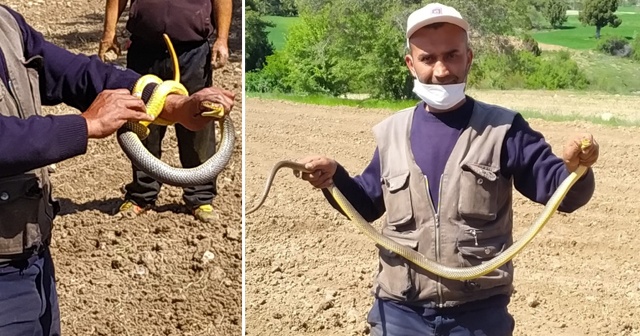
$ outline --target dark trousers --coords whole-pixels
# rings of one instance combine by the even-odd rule
[[[181,82],[191,94],[212,85],[211,46],[209,42],[205,41],[189,45],[174,45],[180,66]],[[216,142],[215,133],[215,123],[209,123],[205,129],[195,132],[190,131],[179,124],[175,125],[180,161],[183,168],[190,168],[197,167],[214,155]],[[143,75],[153,74],[164,80],[173,79],[173,68],[171,58],[166,48],[162,47],[145,45],[132,38],[132,42],[127,54],[127,67]],[[154,205],[161,188],[161,183],[149,176],[132,165],[133,173],[133,181],[125,187],[126,193],[125,198],[131,200],[141,206]],[[217,193],[216,179],[209,184],[183,188],[183,199],[187,206],[191,208],[206,204],[211,204]],[[167,127],[151,124],[150,129],[150,134],[143,142],[146,148],[157,158],[161,158],[161,146]]]
[[[514,330],[515,323],[505,304],[495,305],[485,305],[476,309],[436,312],[432,309],[416,308],[378,299],[376,299],[367,317],[368,322],[371,328],[370,335],[375,336],[511,336]]]
[[[61,332],[60,325],[60,315],[57,294],[55,286],[55,272],[49,249],[47,248],[40,255],[28,260],[10,265],[0,266],[0,335],[15,336],[59,336]]]

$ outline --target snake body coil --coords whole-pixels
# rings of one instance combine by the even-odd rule
[[[151,154],[145,147],[141,141],[150,133],[147,127],[151,122],[129,122],[118,131],[117,136],[118,143],[129,160],[137,167],[156,180],[163,183],[179,187],[193,186],[210,183],[225,168],[233,153],[235,142],[235,131],[230,117],[224,115],[223,108],[212,103],[206,102],[202,105],[212,110],[200,115],[208,117],[217,117],[222,135],[220,145],[215,154],[200,166],[193,168],[175,168],[165,163]],[[166,33],[164,38],[172,58],[175,75],[173,81],[169,80],[163,81],[155,75],[143,75],[133,88],[132,94],[142,96],[142,91],[148,84],[155,83],[157,87],[152,94],[147,103],[147,113],[154,117],[153,124],[166,125],[173,124],[158,117],[162,111],[166,98],[170,94],[189,95],[188,91],[179,81],[180,77],[179,66],[175,51]]]
[[[359,230],[380,246],[401,256],[426,271],[445,278],[455,280],[465,280],[474,279],[488,274],[502,266],[516,256],[540,231],[549,220],[560,204],[570,189],[587,170],[586,166],[579,166],[577,170],[573,172],[563,181],[547,203],[541,214],[520,239],[494,258],[484,263],[470,267],[450,267],[429,259],[422,254],[407,246],[401,244],[381,234],[360,215],[344,196],[336,186],[332,185],[327,189],[337,202],[339,206]],[[257,204],[245,213],[249,214],[260,208],[267,196],[274,177],[278,170],[286,167],[292,169],[297,175],[301,172],[310,173],[303,165],[292,161],[279,161],[273,168],[262,195]],[[583,147],[588,145],[583,142]]]

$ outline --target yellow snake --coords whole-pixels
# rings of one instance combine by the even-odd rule
[[[118,141],[124,152],[134,165],[158,181],[175,186],[184,187],[205,184],[211,182],[224,168],[230,159],[234,150],[235,132],[230,118],[225,116],[224,107],[220,104],[205,101],[201,105],[210,111],[201,112],[201,116],[217,118],[222,136],[219,151],[199,167],[185,169],[175,168],[166,164],[149,153],[140,141],[145,139],[149,133],[148,127],[151,123],[168,126],[174,124],[158,117],[163,109],[168,95],[173,94],[188,96],[189,92],[180,82],[180,73],[178,59],[168,35],[162,34],[171,56],[174,70],[174,79],[165,81],[154,75],[150,74],[142,76],[135,84],[132,90],[133,95],[141,97],[146,86],[152,83],[157,84],[146,105],[146,112],[155,119],[151,122],[146,121],[138,122],[127,122],[118,132]]]
[[[380,246],[401,256],[426,271],[445,278],[455,280],[468,280],[477,278],[490,273],[505,264],[513,258],[536,236],[549,220],[573,185],[585,174],[588,167],[581,165],[564,180],[548,201],[541,214],[534,223],[523,235],[520,239],[494,258],[484,263],[470,267],[449,267],[429,259],[422,254],[407,246],[401,244],[381,234],[360,215],[339,190],[333,184],[327,188],[342,210],[360,231]],[[272,169],[263,193],[257,205],[245,212],[249,214],[260,208],[267,196],[277,171],[283,168],[291,168],[298,177],[300,173],[313,173],[302,164],[291,161],[279,161]],[[583,150],[592,144],[587,140],[582,140],[582,146]]]

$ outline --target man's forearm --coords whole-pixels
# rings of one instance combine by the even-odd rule
[[[343,166],[339,165],[333,177],[333,183],[342,193],[366,221],[373,222],[382,216],[386,210],[382,193],[379,152],[376,147],[372,160],[360,175],[352,178]],[[328,190],[323,189],[323,194],[332,206],[346,216]]]
[[[217,32],[216,36],[216,40],[222,40],[227,41],[228,39],[230,28],[232,16],[233,7],[232,0],[212,0],[212,5],[214,12]]]
[[[86,153],[88,139],[86,121],[79,115],[71,114],[68,115],[40,117],[36,116],[24,119],[0,116],[0,132],[3,140],[0,144],[0,178],[19,174],[37,168],[62,161]]]
[[[373,187],[368,183],[373,175],[371,170],[366,171],[360,176],[356,178],[350,177],[348,172],[341,166],[339,166],[333,179],[335,185],[364,219],[370,222],[374,221],[381,217],[384,212],[384,205],[380,188]],[[327,189],[322,189],[323,194],[332,207],[339,211],[342,215],[347,216],[341,209],[339,205]],[[375,195],[375,201],[371,198],[370,194]]]
[[[568,177],[569,173],[564,162],[554,154],[551,147],[540,132],[533,130],[519,114],[509,130],[503,148],[501,163],[503,175],[508,178],[513,176],[515,188],[523,195],[534,202],[545,205],[564,180]],[[559,206],[558,210],[562,212],[572,212],[587,204],[594,192],[595,182],[593,173],[590,169],[571,189]]]
[[[126,7],[128,0],[107,0],[106,2],[105,15],[103,35],[113,37],[116,33],[117,23],[123,12]]]

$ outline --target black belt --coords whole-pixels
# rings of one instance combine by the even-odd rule
[[[26,261],[35,256],[37,256],[44,252],[45,248],[48,244],[42,244],[39,246],[28,249],[23,253],[7,255],[0,254],[0,267],[9,266],[17,266],[24,263]]]

